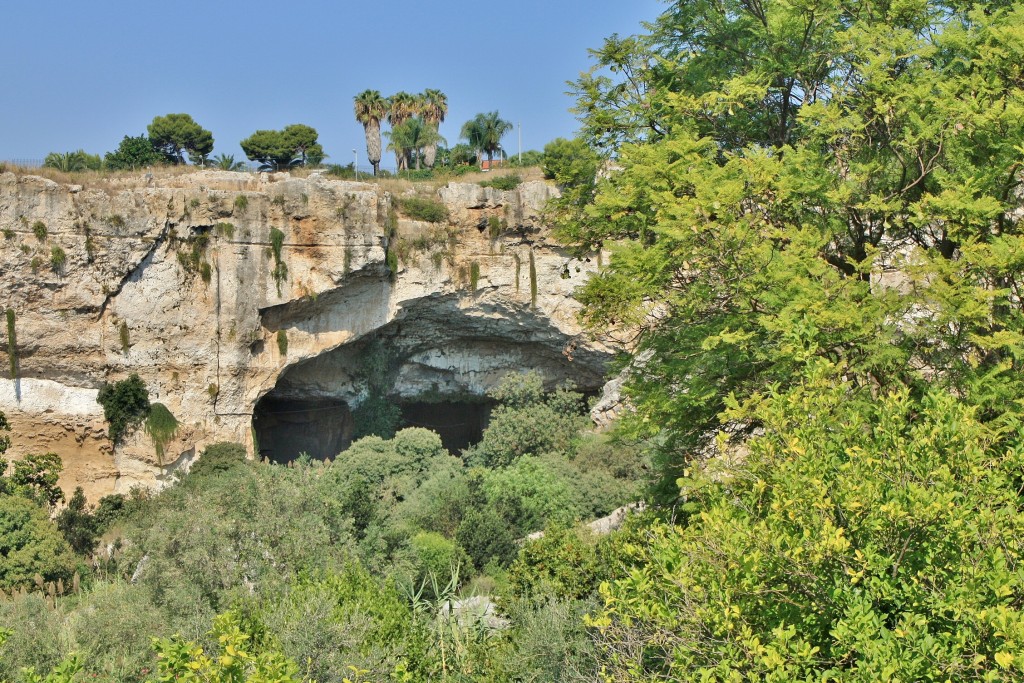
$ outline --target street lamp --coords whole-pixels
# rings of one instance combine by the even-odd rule
[[[358,154],[356,149],[352,150],[354,157],[354,166],[353,166],[355,174],[355,178],[358,182],[359,177],[358,166]]]

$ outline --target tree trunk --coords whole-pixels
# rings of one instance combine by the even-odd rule
[[[367,156],[368,160],[374,168],[374,175],[377,175],[381,154],[382,146],[379,122],[374,120],[367,123],[365,127],[367,150]]]

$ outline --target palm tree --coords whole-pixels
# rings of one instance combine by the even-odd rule
[[[374,176],[378,175],[382,148],[380,126],[382,120],[388,115],[390,108],[390,103],[388,99],[383,97],[379,91],[368,89],[354,97],[355,118],[364,126],[368,161],[372,164]]]
[[[436,129],[427,124],[422,117],[417,116],[408,119],[401,124],[393,128],[387,135],[390,141],[388,148],[405,159],[414,158],[416,171],[421,168],[421,161],[425,156],[425,148],[432,146],[436,149],[436,145],[441,142],[445,142]]]
[[[448,112],[447,96],[441,91],[436,89],[426,89],[420,97],[423,103],[422,114],[425,123],[437,132],[439,128],[439,124],[443,123]],[[436,144],[431,144],[424,148],[424,162],[427,167],[433,167],[435,163],[437,148]]]
[[[504,155],[500,144],[501,138],[513,128],[513,123],[501,119],[498,111],[487,113],[480,113],[473,119],[465,123],[461,129],[460,136],[468,141],[473,148],[487,154],[489,167],[493,161],[494,154],[500,152]]]
[[[402,125],[406,120],[419,114],[420,103],[416,96],[404,91],[400,91],[388,99],[390,104],[387,116],[388,122],[393,129]],[[408,169],[408,157],[396,150],[396,162],[399,170]]]
[[[224,154],[220,154],[206,161],[206,165],[212,168],[229,171],[241,171],[245,170],[246,166],[244,162],[236,161],[234,155]]]

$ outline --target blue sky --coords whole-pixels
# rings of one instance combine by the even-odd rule
[[[316,128],[331,162],[348,164],[357,148],[361,166],[366,163],[363,131],[352,115],[352,97],[368,87],[386,94],[437,88],[448,94],[450,112],[440,132],[454,145],[462,124],[479,112],[498,110],[503,118],[522,124],[523,149],[541,149],[551,138],[571,136],[577,127],[566,82],[591,66],[588,48],[597,48],[611,33],[634,34],[665,7],[660,0],[521,0],[517,2],[396,0],[358,3],[347,0],[296,0],[292,2],[188,0],[158,2],[113,0],[12,2],[5,8],[0,37],[7,58],[0,109],[0,159],[41,158],[48,152],[82,148],[98,154],[114,149],[124,135],[140,135],[154,116],[185,111],[215,135],[215,152],[243,156],[237,142],[257,130],[303,122]],[[514,132],[503,143],[513,154],[519,142]]]

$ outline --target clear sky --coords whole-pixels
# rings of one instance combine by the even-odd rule
[[[587,48],[597,48],[611,33],[633,34],[665,8],[661,0],[521,0],[512,3],[483,0],[378,0],[374,3],[339,0],[248,1],[222,0],[93,0],[29,0],[7,3],[0,29],[0,41],[7,56],[0,97],[0,159],[41,158],[49,152],[79,149],[99,154],[114,149],[124,135],[142,135],[153,116],[185,111],[214,134],[216,152],[244,157],[237,142],[258,129],[278,129],[293,122],[315,126],[330,162],[348,164],[358,149],[361,167],[366,163],[362,127],[353,119],[353,96],[369,87],[387,96],[402,89],[414,93],[435,87],[448,94],[449,115],[440,132],[454,146],[462,124],[479,112],[498,110],[503,118],[522,125],[522,149],[539,149],[554,137],[570,137],[577,128],[567,84],[592,65]],[[519,143],[515,132],[504,139],[505,149],[514,154]]]

